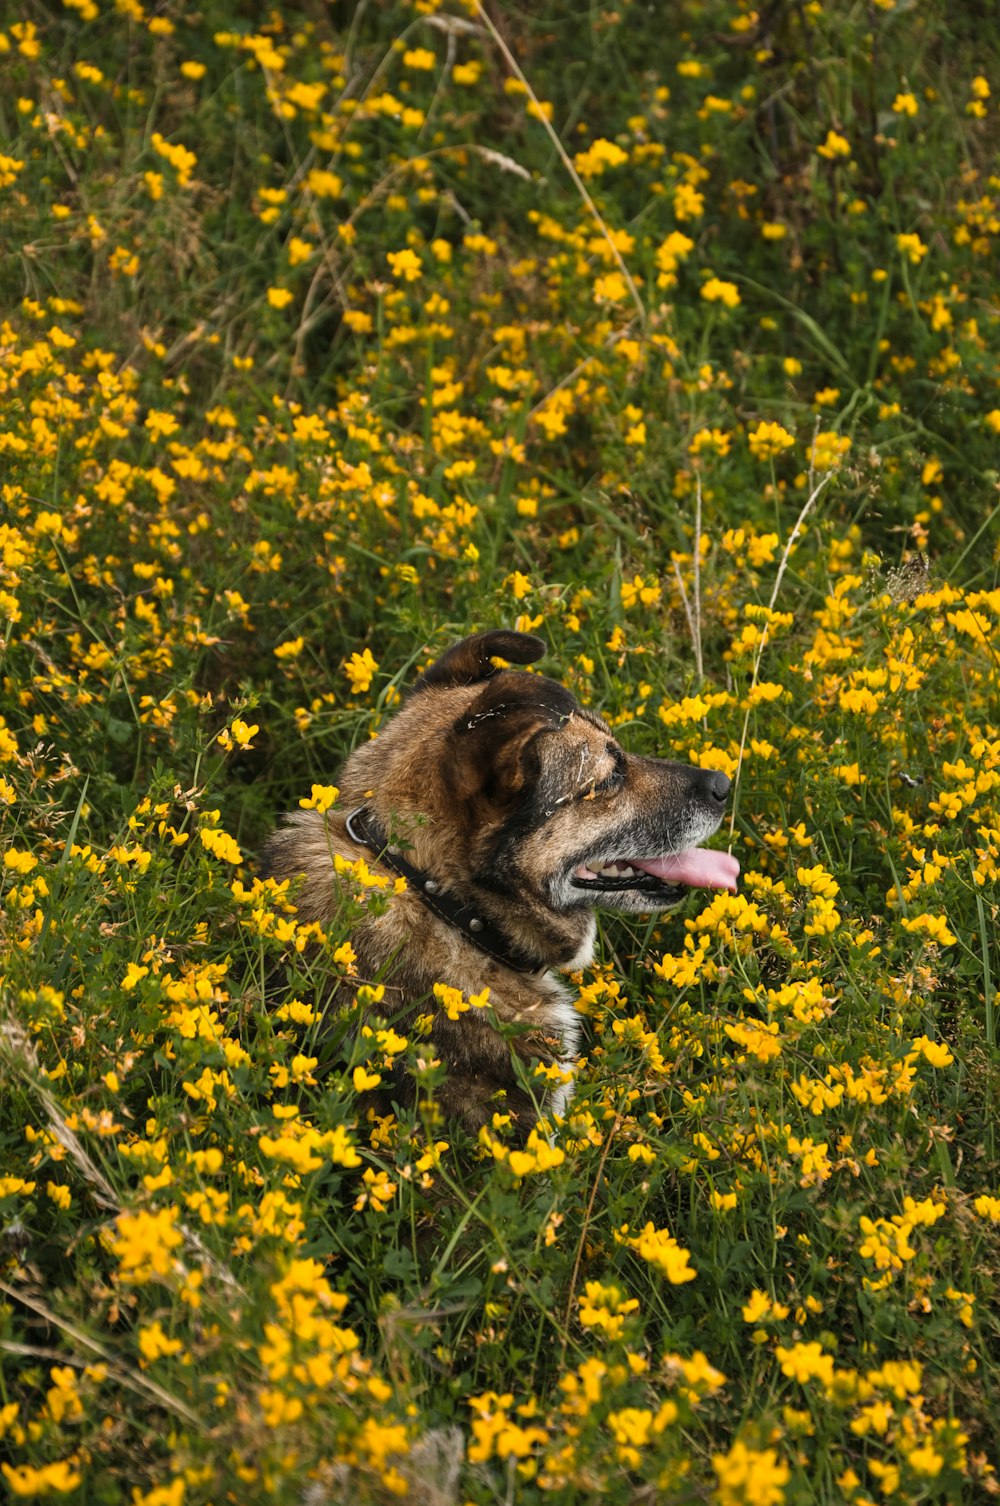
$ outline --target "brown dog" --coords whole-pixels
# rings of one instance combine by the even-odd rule
[[[441,1057],[448,1071],[438,1104],[475,1134],[497,1111],[510,1114],[523,1138],[542,1112],[561,1112],[568,1090],[527,1085],[536,1067],[573,1063],[579,1024],[568,989],[553,970],[584,968],[593,956],[596,906],[631,912],[658,911],[679,903],[689,885],[735,889],[740,865],[727,854],[697,848],[721,823],[731,781],[720,772],[627,754],[600,717],[580,707],[566,688],[537,674],[497,667],[496,658],[524,665],[541,657],[546,646],[537,638],[513,631],[491,631],[460,641],[425,672],[384,731],[350,755],[340,778],[340,809],[292,813],[267,846],[264,865],[277,879],[304,877],[294,897],[302,920],[327,921],[335,908],[338,886],[335,855],[407,878],[407,886],[380,914],[369,913],[352,936],[360,977],[388,979],[383,1008],[396,1028],[407,1034],[418,1015],[432,1014],[429,1053]],[[489,1007],[449,1012],[435,1003],[434,983],[448,984],[468,997],[489,988]],[[389,1095],[404,1107],[415,1102],[415,1083],[400,1072]],[[521,1027],[502,1034],[495,1022]]]

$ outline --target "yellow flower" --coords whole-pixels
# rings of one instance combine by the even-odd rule
[[[767,1294],[761,1290],[754,1289],[749,1300],[742,1308],[742,1315],[744,1322],[756,1325],[771,1312],[771,1301]]]
[[[790,1477],[790,1467],[779,1461],[776,1449],[757,1450],[737,1441],[725,1455],[714,1454],[712,1460],[718,1482],[716,1498],[720,1506],[779,1506],[784,1499],[784,1488]]]
[[[562,1164],[565,1160],[565,1153],[561,1148],[552,1145],[534,1128],[530,1133],[523,1151],[511,1150],[506,1160],[513,1174],[517,1177],[522,1177],[535,1172],[544,1173]]]
[[[172,1269],[174,1262],[173,1252],[183,1241],[183,1236],[176,1226],[180,1210],[175,1204],[152,1213],[144,1211],[120,1213],[115,1221],[117,1233],[109,1239],[110,1248],[118,1259],[121,1278],[135,1284],[143,1284],[156,1276],[165,1277]]]
[[[261,1135],[258,1143],[264,1155],[290,1167],[300,1174],[318,1169],[328,1157],[333,1163],[351,1168],[360,1165],[360,1158],[355,1150],[349,1134],[344,1126],[338,1125],[334,1130],[323,1133],[303,1122],[288,1124],[278,1136]]]
[[[434,995],[448,1019],[452,1021],[457,1021],[462,1013],[467,1012],[470,1007],[461,990],[452,986],[437,982],[433,986]]]
[[[810,461],[819,470],[834,470],[851,448],[851,439],[847,436],[843,436],[831,431],[825,431],[816,435],[810,447]]]
[[[787,1305],[772,1300],[766,1293],[759,1289],[754,1289],[749,1300],[742,1308],[742,1316],[744,1321],[749,1324],[757,1324],[764,1318],[771,1317],[779,1321],[788,1317],[790,1309]]]
[[[619,166],[628,161],[628,154],[616,144],[600,137],[586,151],[575,154],[574,165],[581,177],[588,179],[598,176],[603,173],[606,168]]]
[[[35,1191],[36,1184],[33,1180],[29,1182],[17,1176],[0,1176],[0,1198],[6,1197],[16,1193],[21,1193],[28,1196]]]
[[[409,282],[417,280],[422,274],[422,264],[416,254],[411,249],[407,248],[397,252],[387,252],[387,259],[394,276]]]
[[[339,789],[331,785],[322,785],[313,783],[311,787],[310,797],[304,797],[299,800],[300,807],[304,809],[315,809],[320,812],[324,812],[330,809],[336,801],[339,795]]]
[[[475,232],[463,235],[463,246],[471,252],[483,254],[487,256],[495,256],[499,248],[496,241],[480,232]]]
[[[939,1068],[953,1064],[954,1058],[946,1043],[933,1041],[925,1035],[915,1039],[912,1044],[912,1050],[920,1053],[929,1064]],[[913,1222],[922,1222],[927,1220],[913,1218]]]
[[[415,48],[407,50],[403,54],[402,61],[404,66],[418,71],[432,71],[435,67],[437,62],[436,55],[427,48]]]
[[[38,860],[30,851],[9,848],[5,853],[3,859],[4,867],[20,875],[25,875],[29,873],[37,866]]]
[[[72,1198],[69,1186],[48,1181],[46,1185],[46,1192],[51,1201],[62,1210],[66,1210],[71,1206]]]
[[[140,264],[138,256],[133,251],[118,245],[108,258],[108,266],[113,273],[135,278],[139,270]]]
[[[137,1329],[137,1340],[140,1353],[144,1361],[148,1363],[165,1356],[177,1354],[183,1350],[182,1342],[165,1334],[158,1320]]]
[[[321,82],[310,84],[300,80],[293,83],[289,86],[285,94],[285,101],[292,106],[308,112],[318,110],[326,92],[327,86]]]
[[[336,198],[340,196],[343,190],[343,180],[335,173],[326,169],[312,168],[305,178],[306,189],[318,198]]]
[[[896,238],[897,249],[914,265],[918,264],[927,254],[929,249],[916,233],[899,233]]]
[[[232,837],[226,833],[215,828],[200,828],[199,837],[204,848],[214,856],[221,860],[236,865],[243,863],[243,856],[238,845]]]
[[[918,1202],[906,1195],[903,1200],[903,1214],[894,1216],[896,1223],[908,1223],[913,1226],[932,1226],[945,1215],[947,1208],[946,1201],[937,1201],[931,1196]],[[922,1036],[921,1041],[926,1042],[927,1038]],[[928,1042],[932,1047],[935,1043]],[[918,1043],[914,1042],[915,1048]]]
[[[841,916],[830,897],[818,897],[810,901],[803,930],[806,935],[821,936],[832,934],[840,925]]]
[[[829,160],[833,160],[839,157],[845,158],[851,156],[851,147],[849,141],[837,132],[830,130],[824,142],[817,149],[818,154]]]
[[[295,267],[308,260],[314,254],[315,248],[312,243],[296,236],[291,236],[286,247],[290,267]]]
[[[160,133],[154,132],[149,140],[153,150],[172,165],[177,175],[178,184],[183,187],[189,186],[193,169],[197,164],[197,159],[194,153],[185,148],[180,143],[170,144]]]
[[[739,292],[735,284],[731,282],[712,277],[700,288],[700,295],[706,302],[720,302],[729,308],[735,308],[740,304],[741,300]]]
[[[725,456],[729,454],[731,442],[730,434],[718,428],[702,428],[695,433],[688,445],[688,453],[697,458],[703,451],[713,451],[721,456]]]
[[[624,1297],[620,1289],[614,1284],[603,1285],[596,1281],[586,1282],[583,1295],[578,1298],[579,1321],[584,1327],[600,1329],[610,1339],[616,1339],[622,1336],[626,1317],[639,1309],[638,1299]]]
[[[613,271],[605,275],[597,277],[594,284],[594,297],[596,302],[620,303],[628,296],[628,290],[625,281],[620,272]]]
[[[241,748],[251,748],[253,737],[259,732],[260,728],[258,724],[249,725],[241,719],[237,718],[233,722],[230,729],[233,739]]]
[[[655,259],[660,274],[656,286],[663,287],[673,286],[676,281],[675,272],[679,263],[687,258],[695,244],[693,240],[679,231],[673,231],[656,250]]]
[[[274,657],[281,661],[297,657],[303,650],[305,643],[305,639],[301,636],[278,645],[273,650]]]
[[[727,691],[722,691],[685,698],[667,707],[661,706],[658,711],[659,718],[668,728],[702,720],[716,708],[730,704],[732,699]]]
[[[177,1476],[169,1485],[155,1487],[147,1493],[142,1493],[138,1487],[132,1487],[132,1506],[183,1506],[185,1491],[185,1481],[183,1476]]]
[[[27,1465],[13,1467],[6,1462],[0,1463],[0,1470],[14,1496],[35,1497],[50,1493],[67,1494],[76,1490],[82,1482],[82,1476],[75,1468],[75,1460],[64,1460],[37,1468]]]
[[[794,445],[794,436],[776,422],[761,421],[756,429],[748,433],[747,438],[751,453],[755,459],[764,461],[768,460]]]
[[[629,610],[639,602],[648,606],[657,604],[661,597],[661,588],[654,578],[647,584],[643,577],[637,574],[631,581],[623,580],[621,588],[623,609]]]
[[[648,1443],[655,1418],[651,1410],[632,1407],[608,1414],[608,1424],[619,1446],[629,1445],[641,1447]]]
[[[914,1258],[916,1252],[907,1239],[913,1227],[906,1220],[902,1224],[880,1218],[876,1220],[861,1215],[859,1222],[860,1231],[865,1237],[859,1248],[861,1258],[872,1260],[878,1270],[890,1273],[901,1269],[905,1262]]]
[[[776,1346],[775,1354],[781,1366],[783,1374],[803,1384],[812,1379],[817,1379],[827,1386],[833,1381],[834,1363],[833,1356],[823,1352],[821,1345],[817,1342],[795,1344],[788,1348]]]
[[[359,1065],[353,1069],[352,1078],[354,1090],[358,1093],[363,1093],[375,1088],[381,1083],[382,1079],[380,1073],[367,1071],[364,1067]]]
[[[901,115],[916,116],[919,108],[916,97],[912,93],[907,92],[897,94],[891,107],[893,112]]]
[[[457,64],[452,68],[452,79],[454,83],[463,86],[472,86],[479,82],[482,72],[483,64],[475,60],[467,63]]]
[[[546,1430],[536,1425],[523,1427],[508,1416],[513,1402],[513,1393],[486,1392],[482,1395],[469,1398],[469,1404],[477,1414],[471,1424],[471,1430],[475,1441],[468,1446],[467,1457],[471,1463],[485,1463],[494,1456],[500,1459],[527,1460],[535,1446],[547,1444],[549,1436]],[[520,1414],[530,1416],[531,1403],[518,1408]]]
[[[217,741],[228,752],[234,745],[248,750],[253,746],[252,739],[258,733],[260,729],[258,724],[249,725],[240,718],[236,718],[228,729],[224,729],[218,736]]]
[[[293,300],[294,295],[289,289],[278,287],[268,287],[266,295],[268,304],[277,311],[286,307]]]
[[[839,884],[819,864],[811,868],[801,867],[797,868],[796,875],[798,882],[815,895],[827,898],[833,898],[839,891]]]
[[[957,945],[958,938],[949,930],[945,916],[934,916],[926,913],[911,917],[905,917],[900,921],[903,928],[912,934],[925,936],[928,940],[942,946]]]
[[[704,196],[688,182],[680,182],[676,188],[674,197],[673,206],[675,217],[682,222],[699,218],[704,214]]]
[[[172,414],[157,410],[149,410],[144,425],[145,429],[155,438],[168,437],[174,434],[180,427],[178,422]]]
[[[752,1022],[727,1022],[724,1027],[726,1036],[752,1057],[761,1062],[766,1062],[774,1059],[781,1055],[782,1045],[779,1035],[779,1026],[775,1020],[767,1024]],[[742,1054],[736,1060],[745,1060]]]
[[[345,662],[343,669],[351,684],[352,691],[357,695],[366,692],[370,687],[374,673],[378,670],[379,666],[372,655],[370,650],[366,647],[360,655],[356,652],[352,654],[350,660]]]
[[[690,1252],[679,1245],[667,1229],[656,1229],[652,1222],[647,1222],[643,1229],[635,1237],[628,1237],[628,1226],[614,1233],[616,1241],[633,1249],[645,1260],[656,1267],[670,1284],[681,1284],[696,1279],[697,1271],[690,1266]]]

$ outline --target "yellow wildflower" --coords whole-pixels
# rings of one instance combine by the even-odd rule
[[[738,307],[741,301],[739,292],[735,284],[731,282],[712,277],[700,288],[700,295],[706,302],[721,302],[725,307],[732,308]]]
[[[748,433],[747,438],[751,453],[756,460],[768,460],[794,445],[794,437],[781,425],[776,422],[761,421],[756,429]]]
[[[367,646],[360,655],[355,651],[343,666],[344,672],[350,681],[352,690],[356,694],[362,694],[370,688],[373,677],[379,666]]]
[[[790,1477],[790,1468],[780,1460],[774,1447],[759,1451],[737,1440],[726,1454],[713,1454],[712,1461],[718,1483],[715,1498],[720,1506],[779,1506],[784,1500],[784,1488]]]
[[[848,158],[851,154],[851,147],[849,142],[843,135],[833,130],[829,130],[824,141],[817,149],[818,154],[829,160],[834,160],[838,158]]]

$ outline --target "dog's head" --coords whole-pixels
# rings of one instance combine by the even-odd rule
[[[740,865],[729,855],[699,847],[721,823],[731,782],[723,773],[626,753],[602,718],[581,707],[565,687],[547,678],[496,664],[532,664],[546,649],[539,638],[511,631],[492,631],[461,640],[425,672],[400,711],[381,734],[349,759],[342,782],[345,800],[367,800],[386,827],[402,833],[411,846],[412,861],[450,885],[473,885],[481,894],[530,898],[539,909],[564,915],[594,906],[638,912],[664,909],[680,901],[690,886],[735,889]]]

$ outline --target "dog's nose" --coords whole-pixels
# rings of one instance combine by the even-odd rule
[[[731,786],[731,781],[725,774],[717,770],[703,770],[699,782],[703,793],[711,800],[721,805],[726,802]]]

